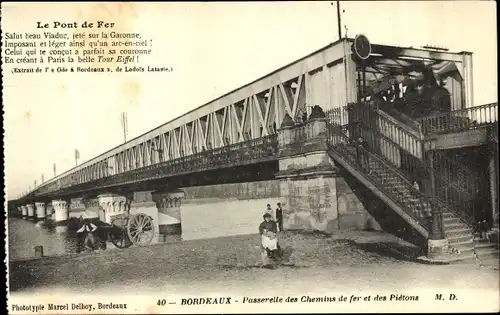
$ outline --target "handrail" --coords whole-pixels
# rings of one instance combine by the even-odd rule
[[[490,103],[482,105],[453,111],[444,113],[440,113],[428,116],[417,119],[422,127],[423,134],[454,131],[468,129],[479,126],[487,125],[498,121],[498,103]]]
[[[425,160],[418,159],[409,159],[405,162],[409,163],[413,163],[410,161],[413,161],[414,166],[411,170],[410,168],[407,173],[402,172],[410,181],[416,177],[415,170],[417,173],[419,168],[424,168],[428,172],[434,171],[435,174],[440,176],[440,179],[450,182],[451,186],[460,189],[460,187],[451,181],[445,179],[445,175],[438,171],[438,173],[436,168],[432,168],[423,161]],[[406,149],[392,139],[377,131],[372,129],[367,125],[362,122],[356,124],[361,128],[362,134],[371,134],[376,136],[376,138],[381,139],[395,146],[400,150],[405,151],[410,154]],[[373,136],[368,136],[363,138],[365,139],[372,140],[371,143],[369,143],[376,153],[375,146],[378,144],[373,141]],[[398,167],[398,165],[395,165],[393,160],[385,156],[380,156],[394,166],[392,167]],[[449,159],[445,156],[440,153],[434,153],[439,155],[442,160],[448,161]],[[455,164],[457,166],[459,165],[456,161]],[[466,190],[462,193],[468,193]],[[402,157],[399,158],[402,159]]]
[[[355,117],[361,119],[355,119],[354,124],[360,125],[365,127],[365,131],[367,129],[372,133],[378,134],[384,140],[392,144],[397,146],[401,149],[414,156],[418,157],[418,148],[422,146],[425,142],[423,139],[414,134],[410,133],[404,133],[402,138],[406,137],[410,137],[410,140],[415,142],[417,147],[408,146],[396,141],[379,130],[373,128],[372,122],[373,120],[368,116],[380,114],[379,115],[378,119],[382,119],[385,126],[389,125],[389,129],[392,128],[398,128],[399,126],[395,122],[390,119],[387,119],[386,114],[382,114],[373,107],[360,107],[360,111],[369,112]],[[456,167],[457,171],[461,171],[467,174],[473,172],[464,165],[456,161],[453,161],[444,155],[443,154],[439,154],[440,159]],[[422,163],[426,163],[425,159],[423,159],[423,155],[419,157],[422,159]]]
[[[415,134],[415,132],[410,132],[404,128],[399,124],[379,113],[378,110],[367,103],[353,103],[346,106],[346,109],[349,114],[349,120],[348,124],[352,124],[358,122],[363,122],[370,126],[377,126],[381,133],[392,139],[394,142],[398,142],[400,146],[406,149],[409,153],[418,158],[423,158],[423,139]]]
[[[199,152],[174,159],[132,169],[82,182],[73,182],[50,189],[45,188],[43,191],[38,191],[38,195],[44,195],[57,191],[91,183],[99,180],[104,181],[111,181],[132,176],[145,171],[163,170],[167,170],[171,172],[177,172],[181,170],[186,170],[190,169],[195,171],[198,168],[213,164],[219,165],[223,164],[222,157],[224,155],[228,156],[233,161],[238,161],[242,159],[241,153],[238,157],[232,156],[236,153],[240,152],[242,147],[248,147],[250,150],[245,150],[243,154],[246,159],[258,158],[259,153],[255,148],[271,143],[273,148],[277,148],[277,134],[273,134],[266,136],[249,140],[223,147],[219,147],[208,151]],[[264,152],[266,148],[262,149],[260,153]]]
[[[379,102],[381,103],[374,105],[376,104],[372,105],[377,108],[378,105],[378,110],[379,110],[385,113],[392,118],[409,127],[421,134],[422,128],[421,124],[418,120],[413,118],[391,106],[388,106],[389,104],[385,102]],[[394,105],[394,103],[391,104]]]
[[[454,209],[458,209],[462,208],[465,202],[469,202],[473,199],[471,194],[460,187],[455,183],[448,180],[442,172],[437,171],[435,167],[429,166],[423,155],[420,159],[410,152],[403,146],[373,127],[370,123],[375,118],[371,114],[376,113],[373,109],[367,108],[362,111],[372,111],[365,115],[359,115],[363,119],[358,119],[343,127],[354,134],[350,136],[361,135],[367,142],[373,154],[383,159],[404,176],[408,183],[417,179],[427,178],[435,183],[434,189],[430,188],[435,199],[446,205],[449,211],[457,215],[463,221],[468,224],[474,221],[476,211],[474,203],[470,204],[472,213],[462,212],[457,213]],[[335,125],[334,121],[329,123]],[[407,152],[407,154],[400,154],[403,152]]]
[[[413,203],[407,197],[409,196],[404,192],[408,192],[417,199],[424,203],[432,204],[433,202],[422,193],[411,185],[406,178],[386,161],[373,153],[362,148],[357,148],[370,157],[371,162],[389,172],[392,177],[377,177],[366,171],[363,166],[359,165],[356,160],[357,156],[349,148],[350,139],[342,129],[345,129],[345,126],[336,126],[329,123],[330,135],[329,140],[330,148],[345,159],[351,166],[359,171],[366,177],[378,188],[382,191],[392,200],[401,207],[406,210],[405,212],[418,222],[429,215],[418,209],[417,204]],[[396,185],[389,185],[385,182],[394,178],[398,178],[400,182],[404,183],[403,191]],[[424,225],[424,228],[429,232],[429,227]]]
[[[418,215],[415,215],[415,204],[412,209],[410,204],[401,200],[401,199],[406,197],[400,193],[394,194],[394,191],[388,191],[387,185],[384,185],[383,180],[381,181],[368,174],[352,159],[352,153],[349,153],[344,147],[352,141],[342,130],[347,128],[347,126],[339,126],[330,123],[328,126],[331,136],[329,139],[330,148],[346,159],[349,164],[354,168],[363,171],[363,175],[369,178],[372,183],[373,184],[387,194],[393,201],[407,209],[406,213],[418,221]],[[357,149],[371,157],[371,161],[376,161],[394,176],[398,178],[405,184],[405,188],[414,196],[417,196],[430,205],[434,209],[439,210],[439,227],[443,232],[444,230],[442,215],[445,211],[452,213],[464,223],[469,226],[472,224],[462,215],[451,208],[445,203],[434,195],[427,195],[418,190],[413,187],[399,170],[390,165],[387,160],[371,152],[360,147]],[[428,230],[429,230],[429,227],[424,227]],[[337,139],[334,138],[336,134]]]
[[[399,156],[400,160],[405,160],[400,164],[406,164],[405,168],[399,168],[390,157],[380,156],[395,167],[410,180],[420,179],[423,176],[432,180],[434,176],[435,186],[432,197],[444,204],[446,204],[450,211],[461,217],[470,224],[474,221],[476,210],[474,205],[472,205],[472,213],[462,212],[458,213],[452,209],[462,208],[465,202],[470,202],[473,198],[472,194],[447,178],[440,168],[436,167],[436,162],[432,167],[427,164],[425,160],[414,158],[408,155],[406,159],[400,155]],[[406,149],[391,139],[373,130],[369,130],[376,135],[375,136],[388,142],[395,146],[400,150],[398,153],[406,151]],[[432,157],[435,163],[436,161],[436,151],[431,151]],[[448,159],[441,155],[440,157],[444,160]],[[377,151],[375,149],[373,153],[377,155]],[[372,147],[377,144],[372,143]]]

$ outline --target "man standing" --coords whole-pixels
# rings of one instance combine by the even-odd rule
[[[83,224],[77,231],[78,234],[83,233],[87,234],[85,236],[84,244],[87,250],[94,250],[96,247],[96,238],[94,234],[97,230],[97,226],[88,220],[81,217],[80,221],[84,223]]]
[[[276,216],[276,218],[278,226],[280,232],[283,231],[283,216],[281,203],[277,203]]]

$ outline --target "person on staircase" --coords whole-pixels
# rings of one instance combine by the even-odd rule
[[[371,174],[371,171],[369,161],[369,148],[368,143],[363,137],[359,137],[357,141],[357,160],[359,165],[369,174]]]

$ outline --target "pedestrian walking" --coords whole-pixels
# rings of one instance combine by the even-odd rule
[[[277,203],[276,214],[276,219],[278,227],[280,232],[283,231],[283,212],[282,208],[281,203]]]

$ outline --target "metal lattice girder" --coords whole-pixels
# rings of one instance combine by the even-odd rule
[[[295,119],[298,112],[303,111],[306,105],[305,75],[303,74],[297,77],[250,96],[240,101],[196,119],[167,132],[157,135],[113,155],[86,166],[63,178],[57,183],[52,183],[52,189],[93,181],[111,175],[130,171],[163,162],[173,160],[201,152],[223,147],[240,142],[275,134],[286,113]]]
[[[276,71],[208,103],[103,154],[47,182],[37,189],[41,193],[53,192],[80,184],[85,184],[103,178],[108,178],[132,171],[145,168],[202,152],[229,146],[250,140],[275,134],[286,114],[295,120],[306,111],[307,106],[318,105],[330,107],[341,106],[356,100],[356,64],[351,58],[345,57],[350,54],[351,39],[344,39],[327,46]],[[416,63],[442,61],[462,62],[471,68],[471,59],[463,54],[442,53],[416,49],[373,45],[373,56],[382,56],[378,65],[370,65],[373,75],[369,76],[369,80],[381,79],[377,73],[387,74],[395,70],[412,68]],[[465,92],[468,103],[472,102],[471,86]],[[467,80],[471,82],[471,71],[467,71]],[[466,67],[459,66],[459,71],[465,72]]]

